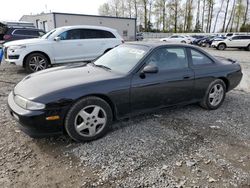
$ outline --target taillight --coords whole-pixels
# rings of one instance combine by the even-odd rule
[[[10,35],[4,35],[3,38],[5,40],[11,39],[12,36]]]

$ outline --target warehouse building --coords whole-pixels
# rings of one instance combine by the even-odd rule
[[[46,31],[49,31],[55,28],[64,26],[81,25],[88,25],[103,26],[113,28],[117,30],[119,34],[123,37],[124,40],[135,40],[136,34],[136,19],[134,18],[111,17],[107,16],[87,15],[82,14],[78,14],[62,13],[53,12],[51,13],[45,13],[34,15],[25,15],[19,20],[22,21],[32,22],[37,28],[42,29]]]

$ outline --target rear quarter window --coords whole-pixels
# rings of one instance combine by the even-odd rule
[[[93,39],[108,38],[115,38],[115,36],[111,32],[103,30],[91,29],[82,29],[81,31],[81,35],[83,39]]]
[[[208,57],[202,53],[197,51],[198,50],[195,50],[191,49],[191,52],[192,62],[194,66],[206,65],[210,65],[213,64],[213,61]]]

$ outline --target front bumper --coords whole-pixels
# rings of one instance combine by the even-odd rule
[[[219,43],[214,43],[214,42],[210,45],[214,48],[217,48],[218,44]]]
[[[3,53],[5,62],[12,64],[18,65],[19,66],[23,66],[24,55],[23,54],[21,50],[13,51],[9,50],[9,48],[5,48],[3,49],[4,55]]]
[[[37,110],[33,111],[24,109],[17,105],[14,101],[13,92],[11,92],[8,97],[8,106],[11,116],[20,124],[18,125],[21,130],[27,134],[32,137],[42,137],[61,134],[63,133],[63,124],[62,120],[49,121],[45,119],[47,118],[48,112],[44,111],[39,111]]]

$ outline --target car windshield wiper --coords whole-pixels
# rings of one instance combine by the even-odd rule
[[[109,70],[110,70],[112,69],[104,65],[98,65],[93,63],[94,66],[103,68]]]

